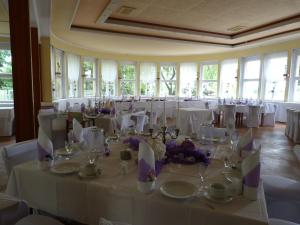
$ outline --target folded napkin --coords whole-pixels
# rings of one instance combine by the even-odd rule
[[[154,153],[152,149],[149,144],[144,141],[142,141],[139,143],[138,162],[138,181],[143,182],[150,182],[155,180],[155,160]]]
[[[253,150],[253,142],[254,142],[253,138],[252,129],[248,129],[248,131],[242,136],[238,139],[237,148],[237,149],[240,153],[240,156],[242,156],[242,151],[244,150],[249,151]]]
[[[74,118],[73,119],[73,131],[75,142],[79,142],[83,141],[83,128],[81,124]]]
[[[243,160],[241,165],[243,180],[243,196],[251,200],[255,200],[257,199],[257,195],[260,178],[260,169],[261,165],[260,163],[260,159],[261,145],[258,149],[254,151],[250,154]]]
[[[38,160],[41,161],[48,161],[49,159],[53,159],[53,146],[52,142],[41,127],[39,129],[37,144],[38,154]]]

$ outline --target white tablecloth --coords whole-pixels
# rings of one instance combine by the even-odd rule
[[[103,173],[99,178],[88,180],[79,179],[77,175],[61,176],[53,174],[47,171],[41,171],[37,169],[37,162],[34,161],[15,167],[11,174],[7,188],[7,193],[28,201],[29,205],[32,207],[44,210],[55,215],[73,219],[82,223],[97,225],[100,217],[104,217],[112,220],[126,222],[135,225],[164,225],[168,224],[177,225],[195,225],[203,224],[207,225],[234,224],[252,225],[267,224],[267,215],[263,190],[259,189],[258,199],[254,201],[247,200],[241,196],[236,197],[233,202],[226,204],[218,204],[209,202],[202,197],[197,197],[187,200],[178,200],[167,198],[160,193],[159,188],[163,182],[173,180],[181,180],[188,181],[197,185],[199,184],[198,170],[198,164],[186,166],[172,164],[166,165],[163,169],[157,180],[155,191],[149,194],[144,194],[139,192],[136,187],[137,175],[137,167],[134,160],[129,161],[129,173],[123,176],[119,171],[120,164],[119,151],[127,146],[115,144],[112,148],[112,155],[104,159],[102,165],[103,169]],[[223,162],[215,159],[209,167],[207,181],[224,181],[224,176],[220,175],[223,168]]]
[[[13,128],[14,114],[14,108],[12,107],[1,107],[0,110],[0,136],[11,136],[13,132]]]
[[[181,134],[189,135],[192,133],[196,133],[196,129],[200,126],[201,123],[210,123],[214,120],[213,114],[213,110],[208,109],[190,108],[182,108],[180,109],[179,110],[179,117],[177,123],[178,128],[179,126]]]

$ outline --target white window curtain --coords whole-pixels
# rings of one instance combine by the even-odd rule
[[[221,78],[220,86],[220,90],[219,95],[223,97],[224,98],[236,98],[237,84],[237,78],[238,60],[236,59],[232,59],[228,60],[225,60],[221,62],[221,67],[220,80]]]
[[[284,101],[285,91],[286,81],[284,76],[287,72],[287,60],[288,56],[287,52],[280,52],[282,53],[278,53],[270,54],[265,56],[264,64],[264,68],[265,90],[265,99],[268,100]]]
[[[112,96],[116,95],[116,86],[118,71],[118,66],[116,61],[110,60],[102,60],[101,72],[102,76],[102,89],[101,93],[105,96]]]
[[[141,86],[140,94],[143,96],[154,96],[156,91],[156,81],[157,71],[157,67],[155,63],[149,63],[145,62],[140,64],[140,88]]]
[[[76,55],[72,54],[68,54],[67,57],[67,64],[68,62],[67,68],[68,74],[68,78],[69,88],[68,86],[69,97],[78,97],[78,81],[80,73],[80,57]]]
[[[197,63],[181,63],[180,66],[180,96],[184,96],[188,97],[195,96],[198,94],[196,92],[197,88]]]

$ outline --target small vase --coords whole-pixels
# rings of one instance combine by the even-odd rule
[[[155,181],[144,182],[138,181],[137,182],[137,187],[140,192],[145,193],[149,193],[154,190],[155,186]]]

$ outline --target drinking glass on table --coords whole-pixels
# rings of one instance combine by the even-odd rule
[[[66,160],[67,160],[71,159],[68,157],[72,154],[73,150],[73,143],[74,145],[73,140],[69,140],[71,141],[65,141],[65,149],[67,154],[65,155],[67,155]]]
[[[200,182],[198,192],[200,193],[204,192],[205,187],[205,183],[206,173],[208,165],[202,162],[199,163],[199,168],[198,172],[200,180]]]

